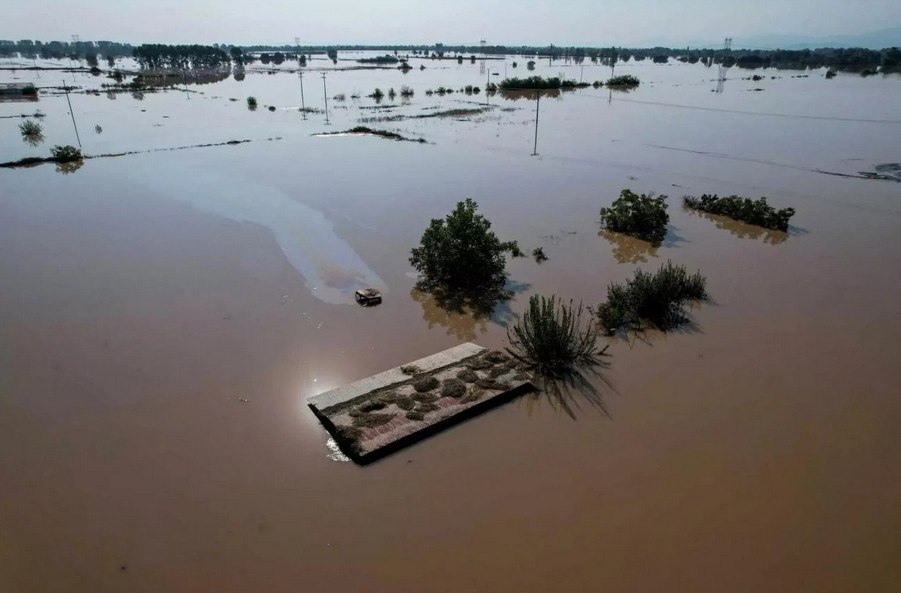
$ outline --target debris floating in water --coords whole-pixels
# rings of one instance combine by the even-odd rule
[[[356,302],[362,306],[371,306],[379,304],[382,302],[381,292],[373,288],[363,288],[355,291],[355,296]]]

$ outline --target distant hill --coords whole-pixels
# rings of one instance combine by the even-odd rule
[[[763,35],[751,37],[735,38],[733,44],[733,48],[754,49],[787,49],[791,50],[830,47],[840,48],[847,47],[861,47],[875,50],[890,47],[901,47],[901,27],[893,27],[865,33],[850,35],[838,35],[823,37],[817,37],[787,34],[781,35]]]

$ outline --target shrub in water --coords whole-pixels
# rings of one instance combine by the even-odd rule
[[[774,230],[787,231],[790,218],[796,213],[792,207],[778,210],[768,205],[765,196],[755,200],[738,196],[719,197],[715,195],[704,194],[700,198],[689,196],[683,197],[683,203],[687,208],[724,216],[751,224]]]
[[[567,304],[552,296],[548,298],[541,295],[533,295],[530,299],[528,309],[507,332],[510,345],[506,349],[515,359],[532,367],[542,374],[559,374],[578,364],[591,363],[599,353],[596,343],[597,335],[590,322],[583,325],[581,317],[583,309],[581,303],[576,309],[571,301]]]
[[[609,79],[606,84],[609,87],[635,87],[640,85],[640,80],[636,77],[632,75],[619,75],[621,76],[616,76]]]
[[[19,124],[19,128],[22,135],[26,137],[37,137],[42,135],[43,129],[41,124],[35,121],[31,120],[27,120],[24,122]]]
[[[417,286],[424,291],[441,294],[462,294],[466,300],[476,300],[487,305],[510,297],[504,289],[506,279],[505,266],[505,253],[509,248],[509,244],[503,243],[490,229],[491,223],[477,212],[477,203],[470,198],[458,203],[452,213],[443,219],[433,219],[421,238],[420,246],[411,250],[410,264],[419,272],[420,276]]]
[[[500,88],[504,90],[539,90],[550,89],[573,88],[591,86],[587,83],[580,83],[573,80],[568,80],[555,77],[544,78],[540,76],[533,76],[525,78],[516,78],[516,77],[504,79],[500,84]]]
[[[651,194],[637,194],[628,189],[622,189],[620,196],[609,208],[601,208],[600,213],[601,224],[609,231],[625,233],[649,242],[658,246],[664,239],[669,218],[666,210],[665,195],[655,196]]]
[[[64,163],[82,160],[83,156],[79,149],[70,145],[64,146],[56,146],[51,149],[52,156],[57,162]]]
[[[250,110],[254,110],[257,108],[258,104],[257,100],[255,97],[251,96],[246,98],[246,103],[247,101],[247,106]]]
[[[668,261],[656,272],[652,273],[636,270],[634,277],[625,284],[613,283],[608,286],[607,300],[598,307],[597,314],[602,324],[609,334],[613,334],[620,329],[640,329],[646,323],[665,331],[676,327],[687,320],[683,307],[687,302],[695,300],[707,300],[706,280],[700,273],[688,274],[685,267]]]

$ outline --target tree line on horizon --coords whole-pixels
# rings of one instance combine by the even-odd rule
[[[792,50],[771,50],[679,48],[658,47],[648,48],[607,48],[544,46],[486,46],[433,44],[429,45],[339,45],[325,46],[257,45],[239,46],[217,43],[210,45],[193,44],[187,45],[146,44],[135,47],[128,44],[108,41],[46,42],[27,40],[14,41],[0,40],[0,57],[13,56],[87,60],[89,66],[95,65],[98,53],[111,62],[118,57],[133,56],[144,68],[218,68],[229,62],[240,64],[253,61],[259,57],[264,64],[272,62],[278,64],[287,59],[297,59],[301,56],[326,53],[331,60],[337,60],[337,51],[386,51],[401,52],[434,59],[456,58],[462,55],[519,55],[541,59],[572,61],[578,64],[586,61],[610,65],[622,62],[650,59],[656,63],[667,63],[671,60],[687,63],[720,64],[745,68],[785,67],[790,68],[813,68],[828,67],[843,70],[857,70],[879,67],[885,72],[897,71],[901,66],[901,51],[896,47],[874,50],[859,48],[831,48]]]

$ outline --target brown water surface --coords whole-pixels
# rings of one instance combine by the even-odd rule
[[[50,165],[0,172],[0,591],[23,592],[578,591],[895,592],[901,579],[900,317],[901,183],[831,176],[816,170],[853,174],[901,159],[901,78],[783,78],[756,83],[732,79],[716,94],[713,72],[699,65],[653,66],[645,61],[616,68],[643,78],[642,87],[626,96],[590,89],[542,101],[538,157],[532,157],[534,102],[491,98],[499,107],[472,119],[408,119],[383,126],[431,142],[423,145],[365,137],[314,137],[314,133],[347,129],[371,112],[372,100],[330,102],[330,126],[321,113],[300,117],[297,75],[259,73],[193,88],[204,93],[149,93],[143,98],[72,95],[88,155],[248,138],[248,144],[90,160],[66,176]],[[333,460],[324,431],[304,403],[309,396],[469,340],[494,348],[505,344],[505,328],[535,292],[599,303],[608,283],[669,260],[704,271],[713,300],[692,310],[693,323],[680,332],[611,340],[609,365],[575,383],[522,398],[367,467]],[[516,297],[485,319],[446,311],[418,290],[407,257],[427,224],[465,197],[474,197],[501,237],[544,250],[550,260],[514,259],[507,265]],[[426,62],[426,71],[330,70],[329,90],[348,94],[411,85],[417,95],[393,111],[410,115],[486,101],[484,96],[425,97],[425,88],[485,83],[479,65]],[[670,231],[659,249],[600,231],[596,215],[626,187],[670,195]],[[769,197],[771,204],[798,210],[786,235],[682,210],[679,196],[704,192]],[[73,140],[64,98],[41,96],[47,144],[33,149],[17,138],[17,119],[0,119],[0,160],[16,159]],[[379,307],[354,306],[352,292],[360,285],[378,285],[386,295]],[[541,63],[538,74],[579,76],[579,67]],[[607,78],[610,68],[586,67],[586,79]],[[246,110],[247,94],[259,97],[260,111]],[[19,113],[21,105],[3,104],[0,115]]]

